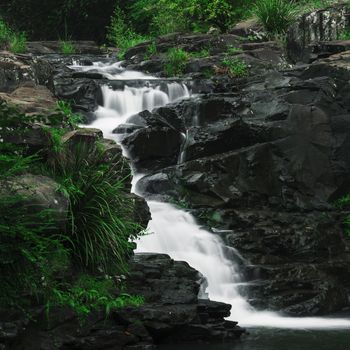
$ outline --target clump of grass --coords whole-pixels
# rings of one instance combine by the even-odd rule
[[[143,229],[133,221],[134,213],[134,202],[128,195],[129,190],[124,186],[130,174],[127,163],[123,160],[113,164],[105,164],[103,154],[96,144],[79,144],[73,149],[69,149],[50,163],[50,170],[52,174],[60,184],[60,190],[70,198],[70,223],[67,233],[73,243],[72,248],[75,256],[81,265],[93,271],[116,272],[125,272],[127,268],[127,260],[132,251],[133,247],[129,240],[137,237]]]
[[[232,46],[228,46],[230,47],[227,47],[227,54],[232,55],[239,53],[243,52],[242,51],[242,49],[237,47]]]
[[[167,63],[165,65],[165,72],[167,76],[180,76],[184,73],[185,69],[190,57],[189,53],[184,50],[181,48],[172,48],[167,51],[166,56]]]
[[[294,1],[282,0],[258,0],[253,8],[253,13],[257,16],[258,20],[263,26],[267,33],[271,35],[284,33],[292,22],[294,21],[297,15],[297,7]]]
[[[222,62],[223,66],[227,69],[229,76],[237,78],[247,76],[249,71],[248,68],[247,64],[240,58],[239,57],[235,57],[231,58],[232,57],[225,57]]]
[[[60,52],[63,54],[74,54],[76,53],[76,49],[75,46],[72,41],[68,41],[62,40],[59,42]]]
[[[191,58],[205,58],[210,56],[210,49],[208,48],[202,48],[200,51],[196,52],[192,52],[190,55]]]

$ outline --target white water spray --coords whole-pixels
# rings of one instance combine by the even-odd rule
[[[232,305],[232,310],[230,319],[239,321],[242,326],[252,326],[303,329],[333,329],[350,328],[350,319],[322,318],[298,318],[284,317],[272,312],[258,312],[253,309],[239,292],[241,277],[239,273],[239,266],[231,259],[227,259],[227,249],[219,237],[201,228],[190,214],[166,203],[154,202],[148,202],[152,215],[152,219],[149,224],[149,229],[152,234],[142,237],[138,242],[137,252],[147,252],[166,253],[176,260],[183,260],[199,271],[207,278],[208,284],[207,291],[211,299],[228,303]],[[114,91],[107,86],[102,86],[104,105],[99,107],[96,113],[98,119],[88,127],[97,127],[104,132],[105,137],[116,138],[112,131],[117,126],[124,123],[130,116],[146,109],[151,110],[177,100],[190,97],[190,93],[185,85],[173,82],[168,84],[167,91],[162,91],[160,86],[135,88],[126,85],[123,90]],[[95,70],[112,79],[123,79],[127,80],[136,79],[148,79],[142,73],[123,71],[120,64],[108,65],[97,63],[93,66],[86,67],[72,66],[71,68],[83,71]]]

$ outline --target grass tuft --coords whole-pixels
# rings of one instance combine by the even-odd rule
[[[253,12],[263,26],[267,33],[272,35],[285,33],[285,32],[293,21],[294,21],[297,15],[297,7],[294,1],[282,0],[258,0],[253,8]]]

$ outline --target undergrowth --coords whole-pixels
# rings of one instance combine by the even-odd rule
[[[184,72],[190,57],[189,53],[184,50],[181,48],[172,48],[167,51],[166,56],[166,63],[164,68],[166,76],[181,76]]]
[[[79,118],[72,110],[71,106],[65,102],[59,102],[56,109],[50,113],[50,119],[42,115],[25,115],[4,102],[0,102],[0,270],[2,285],[0,289],[0,306],[13,307],[25,310],[35,303],[46,303],[48,312],[52,306],[69,306],[79,315],[84,316],[96,308],[103,308],[107,312],[115,308],[127,305],[140,305],[143,301],[142,297],[125,295],[120,281],[104,282],[105,277],[127,273],[127,262],[133,247],[129,240],[138,237],[141,227],[133,221],[134,215],[134,203],[128,194],[129,190],[125,185],[130,173],[126,163],[121,160],[110,165],[105,162],[103,147],[95,142],[76,144],[67,143],[62,140],[63,135],[77,126]],[[39,207],[30,195],[35,188],[21,183],[19,176],[28,174],[51,176],[58,183],[57,191],[61,192],[69,201],[69,210],[67,218],[62,223],[62,214],[52,209]],[[31,148],[25,141],[35,122],[40,124],[50,142],[39,150]],[[101,288],[109,283],[111,289]]]

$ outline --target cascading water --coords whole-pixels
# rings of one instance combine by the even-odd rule
[[[239,292],[240,279],[239,267],[229,255],[240,255],[227,247],[226,248],[219,237],[201,228],[190,214],[169,204],[150,201],[148,203],[152,216],[149,226],[150,234],[141,238],[137,246],[137,252],[153,252],[169,254],[174,259],[187,261],[190,265],[198,270],[207,278],[208,284],[207,292],[211,299],[228,303],[232,305],[231,319],[239,321],[242,326],[253,326],[304,329],[311,329],[350,328],[350,320],[346,319],[326,318],[297,318],[283,317],[273,312],[258,312],[253,309]],[[113,129],[122,124],[131,116],[146,109],[151,110],[156,107],[160,107],[180,99],[189,98],[191,94],[185,85],[175,82],[169,82],[164,90],[155,83],[151,88],[147,82],[141,87],[132,87],[126,84],[123,90],[113,90],[107,85],[101,86],[104,104],[96,110],[97,120],[88,126],[102,129],[105,137],[116,139],[116,135],[112,134]],[[84,71],[95,70],[114,80],[149,80],[156,79],[137,72],[124,71],[119,63],[111,65],[96,62],[93,66],[83,67],[76,65],[70,67],[74,69]]]

